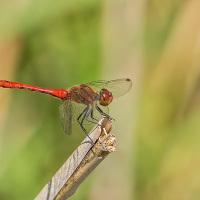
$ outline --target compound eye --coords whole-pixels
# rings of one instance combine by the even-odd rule
[[[102,89],[100,93],[100,105],[106,106],[109,105],[113,98],[112,93],[110,92],[106,89]]]

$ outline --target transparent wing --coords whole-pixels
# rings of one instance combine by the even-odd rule
[[[77,119],[84,110],[86,107],[86,105],[73,102],[69,100],[64,100],[66,101],[62,101],[59,108],[60,114],[61,123],[64,131],[65,132],[68,134],[71,134],[72,130],[72,123],[78,123],[77,120]]]
[[[70,135],[72,132],[72,123],[78,124],[77,119],[85,109],[86,107],[86,105],[79,103],[74,102],[67,100],[66,101],[62,101],[59,108],[60,114],[61,123],[64,131],[65,132]],[[93,118],[100,120],[100,119],[102,116],[96,109],[95,107],[89,109],[93,109],[92,115],[93,113]],[[98,105],[102,110],[104,113],[108,114],[108,107],[106,107]],[[91,118],[91,112],[89,116],[88,115],[88,120],[98,123],[94,120]],[[90,124],[85,118],[83,125]]]
[[[71,112],[72,114],[71,109],[72,108],[71,101],[69,100],[65,100],[67,101],[62,101],[59,108],[61,122],[64,132],[65,132],[70,135],[72,131],[72,116]]]
[[[104,88],[111,92],[113,96],[113,98],[116,98],[121,96],[125,94],[131,89],[132,85],[132,81],[129,79],[125,78],[123,79],[119,79],[107,81],[103,80],[86,83],[90,86],[96,91],[98,92],[102,89]]]

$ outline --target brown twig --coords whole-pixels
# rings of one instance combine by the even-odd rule
[[[78,187],[84,180],[101,162],[109,153],[115,150],[116,143],[116,139],[114,135],[108,134],[111,131],[112,125],[111,121],[107,118],[102,118],[99,122],[101,125],[96,125],[89,134],[89,137],[86,137],[76,150],[72,154],[46,185],[36,197],[35,200],[64,200],[73,195]],[[93,143],[91,142],[90,138],[92,139]]]

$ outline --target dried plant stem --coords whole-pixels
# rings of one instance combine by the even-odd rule
[[[107,118],[102,118],[99,122],[101,125],[96,125],[89,134],[89,137],[86,137],[76,150],[72,154],[46,185],[36,197],[35,200],[62,200],[66,199],[71,196],[75,192],[78,187],[84,180],[101,162],[109,153],[115,150],[116,143],[116,139],[114,135],[108,134],[111,131],[112,125],[111,121]],[[90,139],[92,139],[93,145]]]

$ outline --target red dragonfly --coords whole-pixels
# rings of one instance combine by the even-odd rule
[[[43,93],[48,94],[61,99],[62,101],[59,108],[61,121],[63,128],[66,133],[71,134],[72,130],[72,122],[78,122],[82,129],[87,136],[87,132],[83,125],[84,121],[97,124],[98,120],[94,114],[98,113],[103,116],[106,116],[112,119],[104,110],[103,112],[103,107],[107,107],[112,101],[114,99],[123,95],[129,91],[132,85],[131,79],[123,78],[125,79],[120,79],[108,81],[96,81],[88,83],[75,86],[68,90],[62,89],[48,89],[25,84],[8,81],[4,80],[0,80],[0,87],[7,88],[13,88],[26,89],[32,91],[37,91]]]

